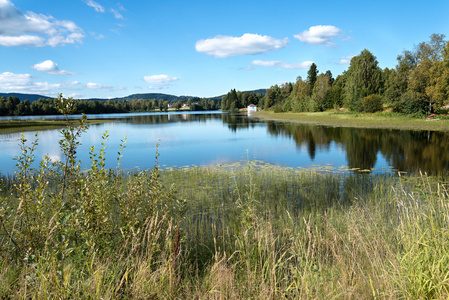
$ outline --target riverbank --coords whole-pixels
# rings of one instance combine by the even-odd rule
[[[275,113],[270,111],[256,112],[252,115],[265,120],[283,121],[290,122],[338,127],[374,128],[385,129],[416,130],[449,131],[449,119],[434,119],[430,120],[415,118],[404,115],[389,113],[355,113],[328,111],[324,112],[284,113]]]
[[[10,120],[8,121],[0,121],[0,134],[9,133],[23,132],[28,131],[45,130],[58,129],[67,126],[67,120],[26,120],[16,121]],[[110,121],[105,119],[103,120],[86,120],[85,124],[88,125],[98,124]],[[78,122],[75,119],[74,122]]]

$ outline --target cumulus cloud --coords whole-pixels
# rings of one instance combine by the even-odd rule
[[[158,75],[144,76],[142,80],[148,83],[155,84],[147,87],[149,88],[147,89],[154,90],[167,89],[171,83],[172,83],[179,80],[179,78],[170,76],[169,75],[165,75],[161,74],[163,75]]]
[[[89,6],[95,9],[95,11],[103,13],[105,10],[103,6],[96,2],[91,0],[87,0],[86,3]]]
[[[75,73],[62,70],[59,69],[58,64],[50,60],[47,60],[41,63],[37,64],[36,64],[30,68],[40,71],[45,72],[49,74],[56,75],[74,75]]]
[[[144,76],[143,79],[145,82],[150,83],[168,83],[173,82],[179,80],[177,77],[174,77],[166,75],[153,75],[151,76]]]
[[[340,60],[338,64],[342,65],[346,65],[350,64],[351,59],[356,55],[351,54],[347,56],[345,56],[340,58]]]
[[[112,89],[113,87],[109,85],[100,84],[92,82],[90,82],[86,84],[85,87],[91,89]]]
[[[16,74],[9,72],[0,73],[0,90],[8,92],[26,92],[30,93],[45,92],[54,89],[60,89],[62,85],[58,84],[51,84],[47,82],[37,82],[33,81],[33,77],[29,74]]]
[[[247,55],[258,54],[283,48],[288,44],[289,40],[288,38],[278,39],[272,37],[246,33],[242,37],[222,36],[220,35],[213,38],[200,40],[196,42],[196,51],[205,53],[205,54],[214,56],[216,58],[223,58],[240,55]]]
[[[10,72],[4,72],[0,74],[0,90],[7,92],[34,93],[44,93],[47,95],[57,95],[63,90],[68,90],[77,91],[81,90],[81,83],[77,81],[64,81],[60,83],[56,83],[40,82],[35,80],[36,78],[29,74],[17,74]]]
[[[0,0],[0,46],[35,46],[39,47],[49,45],[54,47],[66,44],[82,43],[84,36],[82,29],[77,26],[74,22],[66,20],[58,20],[51,16],[29,12],[25,14],[19,10],[8,0]]]
[[[301,63],[293,64],[288,63],[280,61],[257,60],[256,60],[252,61],[252,65],[256,66],[267,67],[279,67],[285,69],[305,69],[309,68],[312,64],[314,62],[310,61],[306,61]]]
[[[310,29],[293,36],[297,39],[303,42],[314,45],[322,45],[332,47],[336,46],[331,41],[339,37],[343,34],[342,30],[334,26],[330,25],[320,25],[316,26],[313,26],[309,28]]]

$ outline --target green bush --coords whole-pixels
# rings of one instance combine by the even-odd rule
[[[362,98],[361,103],[361,107],[363,112],[373,113],[382,110],[382,102],[380,96],[376,94],[372,94]]]

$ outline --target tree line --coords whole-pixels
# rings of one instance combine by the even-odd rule
[[[359,55],[352,58],[348,69],[334,79],[330,70],[320,73],[315,62],[309,67],[306,80],[298,77],[295,82],[271,86],[264,97],[254,97],[249,101],[238,92],[232,90],[222,99],[222,110],[228,110],[244,107],[251,102],[260,108],[273,110],[277,112],[313,112],[344,108],[357,112],[374,112],[386,109],[395,112],[420,115],[443,111],[442,107],[449,104],[449,43],[443,34],[432,34],[429,41],[418,44],[413,50],[407,50],[397,57],[397,65],[393,68],[381,69],[375,56],[365,48]]]
[[[251,104],[260,106],[260,102],[264,95],[260,94],[245,92],[235,91],[237,90],[233,89],[222,97],[221,103],[221,107],[223,111],[234,111],[239,109],[244,108]]]
[[[209,110],[216,110],[220,108],[220,104],[218,100],[202,98],[190,98],[186,101],[180,100],[174,103],[166,100],[146,99],[139,99],[128,101],[108,100],[104,101],[94,100],[73,100],[76,108],[75,113],[94,114],[120,113],[139,112],[164,111],[168,111],[170,105],[174,110],[179,110],[182,108],[194,111]],[[17,97],[10,96],[6,99],[3,95],[0,99],[0,116],[13,116],[36,115],[58,115],[59,113],[56,107],[56,99],[48,99],[41,98],[37,101],[30,102],[29,100],[20,101]]]

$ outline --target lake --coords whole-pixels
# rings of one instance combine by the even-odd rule
[[[106,145],[107,167],[115,169],[117,162],[117,153],[122,140],[126,137],[126,148],[123,153],[121,168],[128,170],[139,170],[151,168],[155,165],[156,148],[160,155],[158,159],[159,165],[181,167],[194,165],[199,166],[226,164],[248,160],[257,160],[276,165],[295,167],[317,167],[328,166],[336,168],[344,167],[370,170],[374,172],[393,169],[408,172],[416,172],[420,170],[429,174],[447,174],[449,170],[449,132],[443,132],[331,127],[260,120],[253,116],[215,112],[170,112],[168,113],[145,113],[102,115],[88,115],[89,119],[109,119],[106,123],[90,126],[87,132],[80,139],[81,145],[77,151],[77,156],[82,162],[83,168],[88,168],[90,160],[89,147],[94,146],[97,153],[101,149],[102,137],[107,130],[109,137]],[[16,162],[12,159],[21,153],[18,145],[20,133],[0,135],[0,173],[5,175],[13,174]],[[55,160],[63,159],[58,143],[61,135],[57,129],[38,132],[39,144],[34,155],[39,159],[46,155]],[[34,140],[35,131],[23,133],[29,142]],[[29,119],[30,117],[5,117],[0,119]],[[61,118],[49,115],[48,119]],[[34,118],[42,119],[42,115]]]

